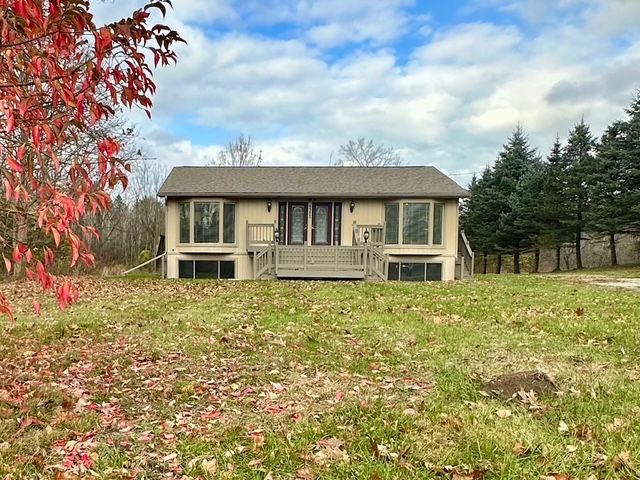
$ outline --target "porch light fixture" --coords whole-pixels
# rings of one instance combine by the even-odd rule
[[[350,213],[354,213],[353,212],[355,208],[355,202],[352,200],[350,204]]]
[[[267,203],[267,208],[268,212],[271,212],[272,204],[271,200],[268,200]]]
[[[363,236],[365,244],[366,242],[367,244],[370,234],[368,229],[365,229]]]

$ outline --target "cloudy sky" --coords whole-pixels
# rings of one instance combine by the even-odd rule
[[[129,116],[139,127],[147,150],[164,165],[205,164],[215,157],[221,145],[243,133],[252,136],[257,147],[262,149],[263,165],[326,165],[349,138],[366,137],[398,149],[406,164],[435,165],[466,185],[472,172],[493,161],[514,126],[520,121],[534,144],[545,154],[557,134],[565,138],[569,128],[583,117],[598,135],[610,121],[621,117],[640,81],[640,0],[174,0],[174,9],[166,19],[189,43],[179,49],[179,65],[156,72],[158,91],[152,122],[136,111]],[[136,0],[111,0],[96,4],[99,21],[129,14],[140,2]]]

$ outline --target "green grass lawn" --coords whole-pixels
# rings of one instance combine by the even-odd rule
[[[2,285],[17,301],[17,323],[0,325],[0,478],[253,478],[257,479],[518,478],[638,478],[640,461],[640,292],[593,287],[572,277],[502,275],[481,277],[470,283],[378,284],[323,282],[230,282],[82,279],[84,294],[80,303],[67,312],[58,312],[51,301],[42,317],[34,317],[18,284]],[[522,402],[491,397],[481,392],[484,383],[495,376],[521,370],[541,370],[556,379],[560,392]]]

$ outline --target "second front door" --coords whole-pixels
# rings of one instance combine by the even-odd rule
[[[324,203],[314,202],[312,205],[312,245],[331,245],[332,223],[332,203]]]

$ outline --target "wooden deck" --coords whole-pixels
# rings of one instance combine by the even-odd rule
[[[388,259],[384,252],[384,225],[353,225],[353,246],[286,245],[275,245],[275,224],[246,224],[247,251],[253,254],[253,272],[256,279],[266,276],[282,278],[314,278],[357,279],[373,278],[386,281],[388,270]]]
[[[363,247],[331,246],[305,246],[278,246],[275,251],[275,273],[276,277],[305,278],[365,278],[365,251]]]
[[[387,275],[388,261],[380,248],[368,246],[283,246],[272,243],[254,254],[254,278],[258,279],[266,275],[282,278],[307,278],[364,279],[369,277],[384,280]]]

